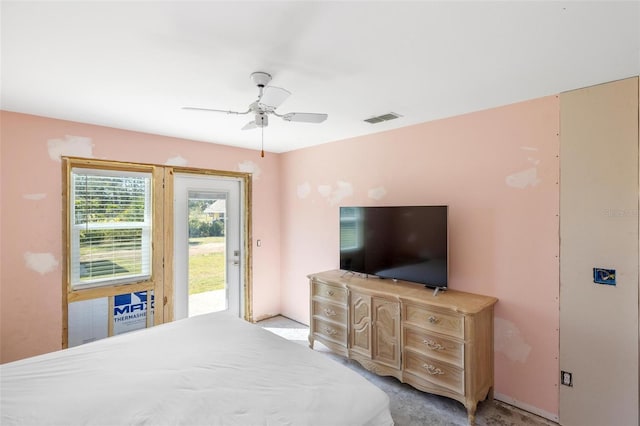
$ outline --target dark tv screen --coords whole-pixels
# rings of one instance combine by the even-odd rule
[[[448,283],[448,206],[394,206],[392,207],[340,207],[340,269],[348,271],[386,278],[409,281],[435,288],[446,288]]]

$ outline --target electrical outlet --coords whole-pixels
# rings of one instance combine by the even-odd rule
[[[561,371],[561,384],[566,386],[573,387],[572,374],[571,372]]]

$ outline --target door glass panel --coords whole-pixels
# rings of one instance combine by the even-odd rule
[[[227,194],[223,193],[203,191],[188,191],[189,244],[188,263],[188,317],[206,313],[222,311],[227,309],[226,267],[227,203]]]

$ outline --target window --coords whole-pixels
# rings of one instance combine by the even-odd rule
[[[362,209],[357,207],[342,207],[340,210],[340,247],[341,251],[354,250],[362,249],[362,231]]]
[[[142,281],[149,279],[151,275],[151,230],[152,226],[151,185],[152,173],[114,170],[75,168],[71,169],[70,208],[70,232],[70,272],[71,286],[72,290],[101,286]]]

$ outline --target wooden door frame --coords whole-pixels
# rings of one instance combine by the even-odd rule
[[[165,293],[164,316],[170,320],[165,322],[173,321],[173,283],[174,270],[173,255],[174,234],[173,229],[174,211],[173,207],[174,185],[174,174],[178,173],[220,178],[236,178],[241,181],[240,196],[242,205],[241,212],[242,216],[241,231],[244,235],[242,243],[244,255],[242,261],[245,266],[241,284],[244,290],[243,307],[243,317],[246,321],[254,322],[252,296],[252,235],[251,218],[252,206],[251,202],[252,182],[251,173],[222,171],[196,168],[180,167],[165,167],[165,197],[169,197],[171,201],[164,203],[164,218],[165,224],[164,253],[170,253],[170,256],[165,256],[165,283],[165,289],[170,289],[171,293],[169,298]]]

